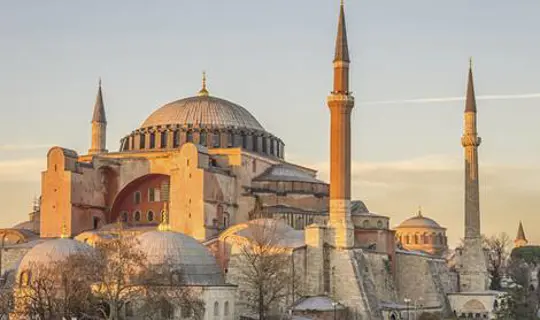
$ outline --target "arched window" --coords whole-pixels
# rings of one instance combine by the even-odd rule
[[[147,212],[147,221],[151,222],[154,221],[154,212],[150,210],[150,211]]]
[[[146,145],[146,137],[144,133],[141,133],[140,136],[140,141],[139,145],[140,149],[145,149]]]
[[[164,319],[170,319],[172,318],[174,314],[174,310],[172,305],[167,301],[164,299],[162,299],[161,302],[161,317]]]
[[[224,316],[228,316],[229,314],[229,303],[227,300],[224,305]]]
[[[99,218],[94,216],[92,219],[93,223],[93,228],[94,230],[98,229],[100,223],[100,219]]]
[[[173,134],[173,146],[174,148],[179,147],[180,143],[180,132],[179,130],[175,130]]]
[[[368,220],[364,220],[363,223],[363,228],[369,228],[369,221]]]
[[[140,211],[136,211],[134,214],[134,219],[137,223],[138,222],[141,220],[141,215]]]
[[[261,139],[257,136],[252,136],[253,146],[253,151],[258,152],[259,150],[259,139]]]
[[[383,228],[383,222],[380,220],[378,220],[377,225],[378,228],[381,229]]]
[[[140,204],[141,202],[141,195],[140,191],[136,191],[134,194],[134,203],[136,204]]]
[[[266,138],[264,137],[262,137],[262,152],[264,153],[268,153],[268,147],[267,142],[268,142]]]
[[[233,138],[234,138],[232,133],[230,132],[228,132],[227,135],[227,146],[229,147],[233,147]]]
[[[121,221],[124,222],[128,222],[128,212],[124,211],[122,211],[120,217],[121,215]]]
[[[220,133],[218,132],[214,132],[214,134],[212,136],[212,144],[215,148],[219,148],[220,146]]]
[[[134,315],[132,303],[131,301],[127,301],[125,305],[125,313],[126,317],[132,317]]]
[[[148,202],[154,202],[155,200],[155,189],[153,188],[149,188],[148,191]]]
[[[414,239],[414,244],[419,244],[420,242],[419,235],[417,234],[415,234]]]
[[[155,147],[155,141],[156,139],[155,132],[151,132],[150,134],[149,141],[150,139],[149,143],[149,147],[150,149],[154,149]]]
[[[189,142],[193,142],[193,133],[190,129],[189,131],[187,131],[186,137],[186,141]]]
[[[247,146],[248,142],[248,138],[246,134],[247,133],[243,133],[242,138],[242,148],[246,149],[247,151],[248,147]]]
[[[130,148],[132,151],[135,147],[134,138],[134,136],[130,136],[129,141],[130,139]]]
[[[214,307],[214,316],[219,316],[219,303],[216,301],[215,300]]]
[[[223,226],[224,228],[228,228],[230,222],[230,218],[229,213],[225,212],[223,215]]]
[[[200,134],[200,145],[206,146],[207,144],[207,132],[205,131],[201,131]]]
[[[407,235],[405,237],[405,242],[406,244],[410,244],[410,237],[411,236]]]
[[[163,131],[160,133],[161,139],[160,144],[160,148],[166,148],[167,146],[167,131]]]

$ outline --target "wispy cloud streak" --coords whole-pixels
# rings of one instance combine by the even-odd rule
[[[434,103],[442,103],[459,101],[463,101],[466,99],[463,97],[445,97],[441,98],[425,98],[411,99],[395,100],[373,101],[368,101],[360,102],[360,104],[365,105],[373,105],[396,104],[411,104]],[[532,93],[528,94],[504,95],[485,95],[476,97],[477,100],[510,100],[529,99],[533,99],[540,98],[540,93]]]
[[[51,144],[39,144],[23,145],[25,144],[20,145],[0,144],[0,151],[10,151],[29,150],[46,149],[51,147],[53,145]]]

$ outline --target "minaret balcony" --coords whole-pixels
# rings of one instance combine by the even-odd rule
[[[482,140],[481,139],[480,137],[468,135],[464,135],[461,140],[463,148],[464,147],[474,146],[476,147],[480,145]]]

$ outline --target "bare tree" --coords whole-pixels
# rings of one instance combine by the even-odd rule
[[[182,318],[203,319],[205,310],[204,302],[199,298],[200,294],[196,288],[188,286],[185,282],[182,271],[173,264],[168,261],[160,265],[153,265],[148,268],[143,280],[145,289],[145,294],[143,304],[140,309],[140,314],[147,319],[169,319],[174,317],[174,306],[179,306],[182,314]]]
[[[488,256],[488,271],[490,275],[490,290],[501,290],[501,281],[504,275],[510,252],[511,245],[511,241],[509,237],[506,233],[499,233],[501,234],[494,235],[488,238],[483,239],[484,248],[487,252]]]
[[[1,288],[0,291],[0,319],[8,319],[10,313],[13,312],[14,308],[14,301],[13,292],[12,288]]]
[[[110,320],[115,320],[119,319],[121,311],[127,303],[134,300],[138,297],[143,296],[144,292],[141,276],[145,274],[146,266],[146,255],[138,248],[136,239],[131,237],[124,237],[120,231],[118,238],[107,242],[100,243],[96,245],[96,258],[89,271],[95,275],[95,283],[93,287],[94,295],[98,301],[98,308],[101,316]]]
[[[506,265],[507,265],[511,250],[511,241],[509,237],[505,232],[488,237],[482,234],[482,246],[487,256],[487,267],[490,279],[490,290],[501,290],[501,281],[506,271]],[[465,241],[462,238],[456,250],[462,250]]]
[[[91,263],[92,257],[86,254],[75,254],[64,260],[47,264],[31,264],[27,270],[23,270],[18,281],[15,297],[15,312],[20,315],[33,318],[46,319],[69,318],[73,317],[82,318],[91,316],[93,298],[91,288],[92,278],[87,272],[87,266]]]
[[[279,302],[291,294],[291,287],[300,288],[293,283],[297,281],[291,271],[291,251],[282,245],[283,233],[279,228],[280,222],[268,219],[251,221],[247,230],[246,241],[238,242],[239,252],[236,257],[237,283],[242,289],[242,295],[251,309],[258,314],[260,320],[268,319],[273,305]]]

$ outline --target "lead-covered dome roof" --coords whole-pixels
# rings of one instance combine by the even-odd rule
[[[195,127],[224,128],[251,129],[249,130],[265,131],[262,126],[251,113],[241,106],[232,102],[216,97],[205,95],[201,95],[178,100],[167,104],[154,111],[142,124],[141,128],[156,126],[177,125],[190,125]]]
[[[445,229],[439,225],[436,221],[430,218],[424,216],[420,214],[417,214],[419,215],[410,218],[402,222],[397,228],[424,228],[441,229]]]
[[[221,285],[225,283],[223,275],[214,257],[207,248],[195,239],[191,237],[181,233],[169,231],[150,231],[138,236],[138,244],[141,251],[145,254],[150,265],[160,265],[167,264],[181,272],[183,282],[187,284],[198,285]]]
[[[91,252],[92,248],[87,244],[68,238],[58,238],[60,239],[48,240],[36,245],[24,255],[19,265],[19,271],[31,269],[35,266],[47,266],[53,263],[65,261],[71,255],[87,253]]]

